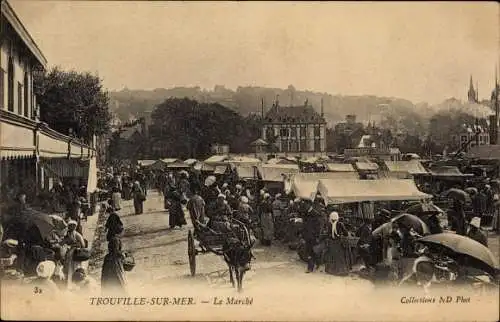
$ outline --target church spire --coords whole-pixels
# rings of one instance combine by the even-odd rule
[[[477,96],[476,92],[474,88],[472,74],[470,77],[470,82],[468,94],[468,102],[471,103],[477,103]]]

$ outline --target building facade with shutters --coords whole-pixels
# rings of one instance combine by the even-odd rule
[[[309,155],[322,155],[326,153],[326,127],[327,123],[324,117],[323,112],[319,113],[306,101],[303,106],[280,106],[279,102],[275,102],[272,107],[263,118],[262,134],[261,139],[268,143],[270,148],[268,152],[281,154],[302,156]]]
[[[49,183],[67,176],[72,173],[89,173],[90,164],[95,164],[95,138],[91,146],[85,144],[75,138],[64,135],[52,129],[47,124],[39,121],[40,115],[36,97],[33,88],[33,78],[35,72],[45,70],[48,62],[8,2],[1,0],[1,15],[0,19],[2,36],[0,40],[0,186],[3,199],[8,191],[16,193],[23,191],[30,198],[40,189],[48,188]],[[75,169],[75,164],[82,168]]]

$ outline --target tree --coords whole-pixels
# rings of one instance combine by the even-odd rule
[[[88,73],[79,73],[75,71],[63,71],[56,67],[48,72],[37,74],[34,80],[34,89],[41,111],[40,120],[45,122],[52,128],[64,134],[70,134],[71,130],[78,137],[83,139],[87,142],[91,140],[92,135],[101,135],[107,133],[110,128],[111,115],[108,106],[109,101],[108,94],[103,88],[101,81],[98,77]]]
[[[202,103],[186,98],[181,99],[175,98],[169,98],[157,106],[152,115],[152,123],[150,127],[151,140],[153,144],[168,147],[167,151],[172,151],[171,156],[187,158],[206,156],[210,154],[210,145],[217,143],[230,145],[231,152],[241,153],[250,151],[250,143],[259,136],[259,130],[260,118],[254,115],[244,118],[237,113],[217,103]]]

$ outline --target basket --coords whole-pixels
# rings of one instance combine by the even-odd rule
[[[132,255],[131,255],[127,253],[124,254],[123,267],[125,271],[131,271],[135,266],[135,260]]]

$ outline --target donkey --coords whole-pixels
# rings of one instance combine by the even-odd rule
[[[243,242],[237,238],[228,238],[224,244],[223,249],[223,255],[224,259],[228,266],[229,270],[230,277],[230,281],[233,287],[235,287],[235,281],[233,277],[233,273],[234,273],[236,280],[238,292],[242,292],[242,283],[244,275],[246,271],[250,270],[250,263],[253,258],[255,258],[251,252],[252,244],[248,244]]]

